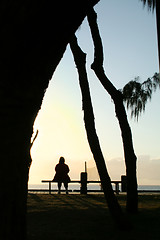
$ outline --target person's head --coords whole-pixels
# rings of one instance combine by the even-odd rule
[[[66,161],[65,160],[62,156],[61,158],[60,156],[59,163],[63,163],[62,164]]]

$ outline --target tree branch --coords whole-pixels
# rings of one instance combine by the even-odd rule
[[[30,144],[30,149],[31,149],[34,143],[34,142],[36,139],[38,135],[39,131],[37,130],[35,135],[31,143]]]

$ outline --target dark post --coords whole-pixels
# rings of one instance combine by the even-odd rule
[[[49,182],[49,194],[51,194],[51,182]]]
[[[116,194],[119,194],[119,183],[115,183],[115,190]]]
[[[87,172],[81,172],[81,184],[80,193],[83,194],[87,194]]]
[[[87,172],[87,164],[85,160],[85,172]]]
[[[127,192],[127,176],[123,175],[121,177],[121,191],[123,192]]]

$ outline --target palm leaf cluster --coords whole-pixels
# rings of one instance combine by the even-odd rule
[[[160,75],[157,73],[155,73],[153,77],[148,79],[142,83],[139,82],[139,77],[138,77],[126,84],[122,90],[121,91],[123,95],[123,99],[126,104],[127,108],[131,110],[131,117],[135,117],[137,120],[138,122],[138,118],[141,113],[145,111],[146,103],[149,101],[147,100],[151,100],[152,95],[153,91],[154,93],[159,86],[160,89]]]
[[[156,0],[140,0],[145,4],[143,5],[147,5],[149,10],[151,10],[152,9],[153,11],[156,5]]]

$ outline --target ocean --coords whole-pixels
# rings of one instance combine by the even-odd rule
[[[34,190],[41,190],[45,191],[44,190],[48,191],[49,187],[49,184],[47,183],[42,183],[40,184],[29,184],[29,191]],[[160,191],[160,185],[139,185],[138,188],[139,191]],[[88,184],[87,189],[90,190],[101,190],[101,188],[100,184]],[[76,190],[80,190],[80,184],[74,183],[76,184],[71,184],[70,182],[69,186],[69,190],[73,190],[72,191]],[[52,183],[51,188],[53,190],[57,190],[57,183]],[[112,187],[113,185],[113,190],[115,190],[115,186],[113,183]],[[64,190],[64,187],[62,183],[62,190]],[[121,183],[119,187],[121,191]]]

